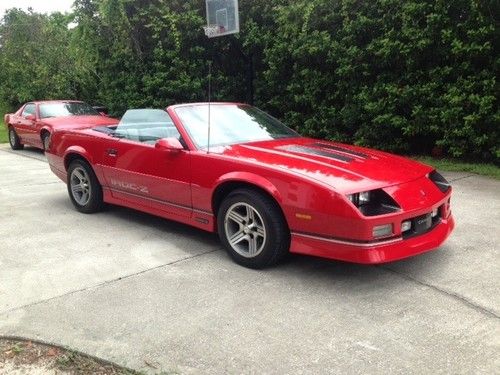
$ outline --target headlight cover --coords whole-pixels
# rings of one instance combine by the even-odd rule
[[[400,210],[399,205],[386,192],[381,189],[375,189],[377,190],[366,191],[347,195],[347,197],[358,209],[364,216],[374,216],[387,214],[396,212]]]
[[[428,177],[439,189],[440,191],[444,193],[448,191],[449,190],[451,186],[449,182],[439,173],[435,170],[433,172],[429,173]]]

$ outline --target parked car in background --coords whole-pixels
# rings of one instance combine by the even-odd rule
[[[101,113],[86,103],[80,101],[66,100],[56,100],[52,101],[35,101],[24,104],[19,110],[12,114],[6,114],[4,118],[4,122],[8,129],[9,141],[11,147],[15,150],[23,148],[25,144],[41,149],[46,150],[50,141],[50,137],[54,130],[58,128],[67,127],[75,128],[92,125],[112,125],[118,123],[118,120]]]
[[[450,206],[451,188],[448,182],[433,168],[412,160],[375,150],[327,141],[303,137],[266,113],[250,105],[231,103],[198,103],[170,106],[165,110],[132,110],[127,112],[118,125],[56,130],[46,154],[51,170],[66,183],[70,199],[77,210],[87,214],[100,210],[105,202],[125,206],[188,224],[218,234],[229,255],[238,263],[247,267],[260,268],[274,264],[291,252],[361,263],[382,263],[409,257],[437,248],[453,230],[454,222]]]

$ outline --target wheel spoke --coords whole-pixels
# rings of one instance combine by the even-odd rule
[[[250,256],[254,256],[257,252],[258,248],[257,240],[256,237],[250,237],[248,240],[248,251]]]
[[[235,222],[239,224],[243,224],[245,222],[245,218],[241,215],[233,210],[229,212],[228,218]]]
[[[265,236],[265,232],[264,228],[259,225],[256,225],[254,231],[255,229],[255,235],[259,236],[264,238]]]
[[[84,191],[83,190],[80,200],[80,204],[84,205],[85,203],[86,205],[89,196],[88,192]]]
[[[233,234],[229,239],[230,244],[234,246],[235,245],[239,243],[243,240],[247,238],[247,236],[242,230]]]
[[[84,188],[79,184],[75,185],[72,185],[71,188],[73,193],[80,193],[84,191]]]
[[[73,171],[73,175],[81,181],[85,179],[85,176],[84,175],[80,170],[76,169]]]
[[[253,208],[247,206],[247,218],[250,223],[253,223],[255,219],[255,214]]]

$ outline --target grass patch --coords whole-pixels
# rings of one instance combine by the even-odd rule
[[[4,121],[0,121],[0,143],[7,143],[8,141],[8,136],[6,127],[3,122]]]
[[[439,170],[445,171],[464,172],[468,172],[490,177],[500,180],[500,167],[492,164],[482,163],[469,163],[456,160],[452,159],[443,158],[441,159],[423,156],[413,157],[413,158],[421,162],[429,165],[434,167]]]
[[[86,375],[143,375],[143,372],[139,372],[116,365],[63,348],[30,341],[0,338],[0,373],[4,374],[1,370],[5,368],[9,369],[5,373],[29,374],[34,373],[38,374],[55,373]]]

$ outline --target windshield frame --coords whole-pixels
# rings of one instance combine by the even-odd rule
[[[282,122],[266,112],[254,106],[243,103],[233,103],[218,102],[209,104],[211,108],[224,106],[242,108],[248,108],[259,113],[281,127],[287,130],[287,134],[269,138],[268,137],[260,139],[251,139],[231,142],[215,143],[210,142],[209,148],[224,147],[243,144],[277,140],[277,139],[298,138],[303,137],[299,133],[287,126]],[[187,126],[183,117],[178,111],[185,108],[204,107],[208,110],[209,103],[194,103],[190,104],[175,105],[168,109],[175,115],[173,118],[177,119],[183,129],[190,140],[194,148],[198,150],[207,150],[209,144],[199,144],[193,134],[189,126]],[[213,121],[212,119],[211,128],[211,133],[213,133]],[[208,134],[208,121],[206,128]]]

